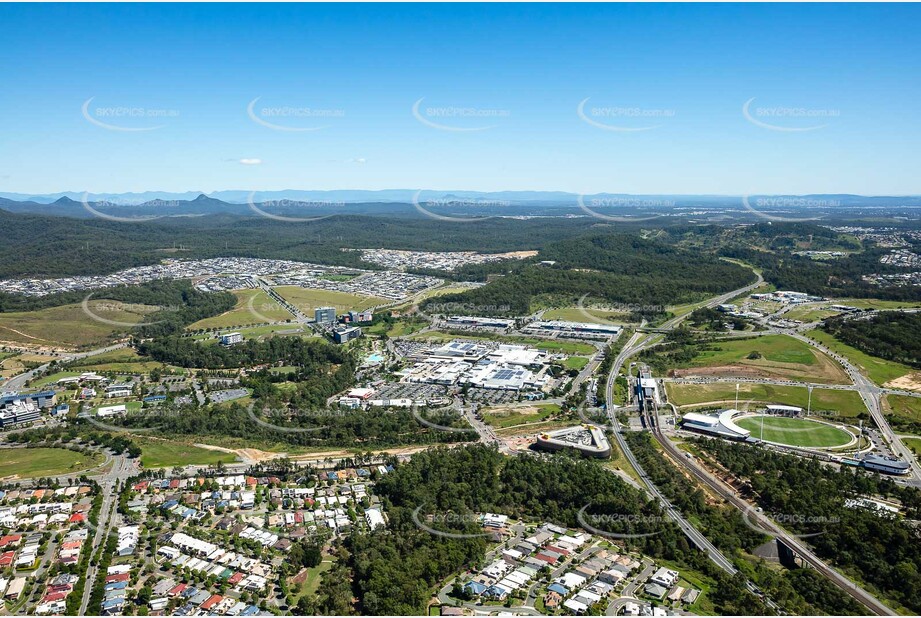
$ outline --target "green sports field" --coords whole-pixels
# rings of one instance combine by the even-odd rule
[[[825,424],[805,419],[770,416],[755,416],[734,420],[737,425],[752,432],[752,437],[761,438],[762,417],[764,426],[763,440],[792,446],[829,448],[847,445],[852,439],[851,434],[845,430]]]

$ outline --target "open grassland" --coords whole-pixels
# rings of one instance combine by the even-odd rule
[[[133,348],[126,347],[83,359],[79,364],[71,366],[71,370],[83,372],[112,372],[122,374],[149,374],[154,368],[179,374],[185,374],[186,370],[180,367],[167,365],[139,355]]]
[[[580,356],[570,356],[564,360],[563,365],[566,369],[573,369],[580,370],[588,364],[590,359],[586,357]]]
[[[289,324],[270,324],[258,326],[236,328],[227,330],[226,332],[239,332],[245,339],[252,338],[259,338],[277,335],[283,335],[300,336],[310,338],[316,338],[320,335],[314,335],[312,331],[307,326],[306,329],[297,323],[291,323]],[[217,345],[219,340],[216,333],[192,334],[191,339],[211,344]]]
[[[545,312],[543,316],[544,320],[558,320],[578,322],[585,322],[603,324],[620,324],[629,322],[629,315],[623,312],[619,312],[600,308],[596,308],[571,306],[572,307],[557,308],[551,309]]]
[[[32,367],[44,364],[56,358],[55,356],[42,355],[27,353],[3,353],[0,363],[0,379],[5,379],[23,372]]]
[[[245,290],[236,290],[231,293],[238,299],[234,308],[222,314],[201,320],[188,326],[186,330],[226,328],[271,322],[285,321],[294,317],[288,311],[261,289],[247,289]]]
[[[520,425],[542,422],[561,411],[557,404],[540,404],[536,405],[505,406],[489,408],[483,411],[482,417],[485,422],[493,427],[500,429]]]
[[[273,289],[282,297],[306,315],[312,316],[315,308],[329,306],[334,307],[338,314],[351,310],[362,310],[390,302],[385,299],[373,296],[361,296],[343,292],[306,288],[295,286],[280,286]]]
[[[47,476],[55,476],[75,473],[95,467],[103,463],[104,457],[96,454],[86,455],[65,449],[51,448],[9,448],[0,450],[0,478],[12,477],[27,478]]]
[[[578,423],[578,419],[574,420],[570,418],[568,419],[561,419],[515,425],[498,429],[495,431],[496,435],[502,438],[507,438],[535,434],[572,426]]]
[[[57,307],[25,312],[0,313],[0,341],[57,348],[75,348],[99,346],[113,339],[117,334],[130,332],[130,327],[108,324],[92,317],[84,311],[81,304],[71,304]],[[129,324],[138,324],[148,313],[158,310],[155,306],[123,305],[114,301],[92,300],[88,303],[91,312],[102,319]]]
[[[215,465],[219,463],[227,464],[236,461],[237,457],[231,453],[203,448],[172,440],[139,437],[135,436],[131,439],[138,444],[142,451],[141,462],[145,468],[164,468],[177,466],[198,465]]]
[[[576,355],[595,354],[596,348],[590,344],[569,340],[544,339],[533,337],[510,336],[483,334],[472,335],[468,334],[458,335],[436,331],[430,331],[410,336],[414,338],[439,342],[457,340],[488,340],[504,343],[526,345],[556,353]]]
[[[409,335],[419,331],[426,327],[429,323],[422,321],[401,320],[395,321],[392,325],[385,322],[380,322],[374,325],[361,327],[364,334],[371,335],[381,336],[385,334],[390,338],[399,337]]]
[[[392,310],[399,312],[404,312],[416,305],[427,299],[448,294],[454,294],[471,290],[471,285],[453,284],[448,284],[441,287],[434,288],[423,291],[398,304],[393,306]]]
[[[917,437],[903,437],[902,440],[906,447],[910,449],[915,455],[918,460],[921,461],[921,438]]]
[[[822,320],[842,312],[830,309],[829,305],[844,305],[864,309],[876,310],[910,308],[921,308],[921,303],[872,299],[835,299],[816,303],[809,303],[791,310],[783,316],[805,322]]]
[[[145,360],[145,357],[141,357],[134,348],[128,347],[124,347],[87,357],[79,361],[81,366],[87,366],[95,364],[118,363],[123,363],[141,361]]]
[[[891,382],[895,382],[892,386],[896,388],[911,388],[912,384],[902,384],[907,380],[915,383],[915,376],[921,376],[921,372],[916,371],[905,365],[872,356],[839,341],[830,334],[818,329],[814,329],[805,334],[846,358],[878,385],[886,385]],[[918,388],[921,388],[921,380],[918,380]]]
[[[675,371],[677,376],[692,375],[757,377],[806,380],[813,382],[845,384],[850,382],[843,368],[826,355],[814,349],[806,343],[785,335],[768,335],[749,339],[729,339],[706,344],[706,348],[685,365]]]
[[[763,440],[791,446],[805,447],[826,448],[843,446],[851,442],[854,438],[849,432],[834,426],[805,419],[758,415],[735,420],[736,424],[745,429],[751,431],[751,435],[758,438],[762,438],[762,418],[763,420]]]
[[[736,386],[730,383],[690,384],[666,383],[666,390],[670,401],[676,405],[689,407],[694,406],[730,407],[735,404]],[[748,383],[741,383],[739,389],[739,407],[744,410],[746,405],[757,404],[781,404],[807,408],[808,392],[806,387]],[[856,418],[867,413],[865,406],[857,391],[825,389],[817,388],[813,390],[811,408],[813,412],[830,412],[843,418]]]
[[[882,409],[893,426],[898,428],[909,429],[913,431],[921,431],[921,398],[908,396],[887,394],[882,397]]]

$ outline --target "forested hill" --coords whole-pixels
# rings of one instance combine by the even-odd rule
[[[342,215],[310,222],[295,223],[258,217],[215,216],[159,219],[145,222],[119,222],[101,219],[81,219],[25,214],[14,214],[0,210],[0,226],[4,234],[0,249],[0,278],[62,276],[111,273],[129,267],[156,263],[165,258],[203,258],[234,256],[288,259],[349,266],[362,266],[358,252],[342,251],[343,248],[384,248],[408,250],[499,252],[534,249],[561,238],[584,234],[599,222],[590,218],[559,218],[548,224],[546,219],[524,219],[498,218],[472,222],[441,221],[425,217]]]
[[[871,355],[888,360],[899,362],[917,368],[921,368],[921,313],[881,312],[868,319],[846,319],[840,318],[827,320],[823,328],[843,342]]]
[[[558,262],[552,266],[523,264],[486,285],[464,293],[440,296],[427,304],[460,303],[471,313],[498,315],[519,315],[529,313],[533,304],[542,298],[555,303],[574,303],[584,295],[612,304],[628,304],[632,312],[648,317],[661,314],[666,306],[685,303],[737,289],[755,281],[756,275],[750,270],[697,250],[676,248],[656,240],[646,240],[636,235],[620,234],[597,234],[550,243],[540,251],[539,259]]]

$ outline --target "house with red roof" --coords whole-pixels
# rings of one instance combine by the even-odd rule
[[[214,594],[201,604],[200,609],[207,611],[216,606],[223,599],[222,595]]]
[[[41,603],[51,603],[63,600],[68,596],[68,592],[54,592],[47,594],[42,598]]]
[[[16,546],[22,540],[22,535],[16,534],[0,537],[0,549],[8,546]]]
[[[187,589],[188,585],[184,583],[180,583],[168,591],[167,595],[171,597],[175,597],[179,595]]]

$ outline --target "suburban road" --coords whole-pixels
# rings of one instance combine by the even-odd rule
[[[114,519],[113,514],[118,501],[118,495],[119,485],[124,483],[127,479],[139,473],[137,460],[122,456],[115,456],[113,460],[112,470],[96,479],[100,486],[103,498],[98,521],[92,540],[91,555],[95,555],[101,545],[105,545],[105,539],[107,538]],[[91,560],[86,575],[86,581],[80,607],[79,615],[87,615],[87,608],[94,583],[98,574],[97,560]]]
[[[44,364],[29,371],[19,374],[8,379],[1,385],[4,390],[16,391],[23,388],[25,383],[33,377],[48,368],[51,362]],[[93,350],[86,352],[67,354],[53,360],[63,363],[105,353],[111,351],[126,347],[128,343],[117,344]]]

